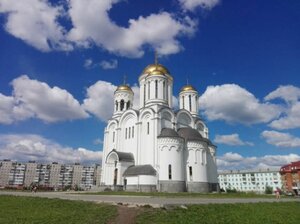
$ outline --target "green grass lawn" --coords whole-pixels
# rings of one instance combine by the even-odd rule
[[[252,193],[245,193],[241,192],[237,193],[206,193],[208,194],[202,193],[194,193],[184,192],[176,193],[156,192],[139,192],[113,191],[108,191],[106,192],[84,192],[83,194],[107,195],[116,195],[137,196],[141,196],[162,197],[187,197],[218,198],[275,198],[275,196],[273,195],[258,194]]]
[[[188,206],[188,209],[176,208],[172,210],[154,209],[147,209],[137,217],[137,224],[157,224],[161,223],[168,224],[194,223],[209,224],[300,224],[300,202],[290,202],[286,203],[282,202],[280,203],[267,203],[245,204],[224,204],[202,205],[196,205]]]
[[[56,199],[52,199],[28,197],[6,196],[0,196],[0,224],[48,224],[52,223],[59,224],[61,223],[66,224],[96,224],[107,223],[111,219],[116,216],[117,210],[115,206],[103,204],[98,204],[79,201],[72,201]]]

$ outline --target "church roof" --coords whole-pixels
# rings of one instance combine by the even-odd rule
[[[115,150],[113,150],[117,153],[119,160],[119,161],[130,162],[134,162],[134,157],[132,153],[120,152],[119,152]]]
[[[173,129],[169,128],[163,128],[161,131],[160,135],[157,137],[180,137],[177,132]]]
[[[178,129],[178,133],[180,137],[183,137],[186,141],[191,140],[202,141],[204,140],[200,133],[195,129],[189,128],[191,127],[185,127],[187,128],[182,128]]]
[[[130,88],[131,87],[126,84],[122,84],[120,85],[119,85],[115,91],[115,92],[118,91],[128,91],[133,93],[132,89]]]
[[[155,176],[156,174],[156,170],[150,165],[138,165],[134,166],[131,166],[126,169],[123,175],[124,176],[133,176],[144,175],[148,175]]]

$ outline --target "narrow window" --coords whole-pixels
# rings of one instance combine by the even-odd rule
[[[166,96],[165,92],[166,94],[166,90],[165,86],[166,88],[165,81],[163,81],[163,99],[165,99],[165,94]]]
[[[170,163],[168,167],[168,172],[169,180],[173,179],[172,178],[172,168]]]
[[[148,82],[148,99],[150,99],[150,82]]]
[[[129,127],[128,139],[129,138],[130,140],[131,131],[131,127]]]
[[[127,139],[127,127],[125,130],[125,139]]]
[[[117,112],[118,110],[118,103],[119,102],[115,101],[115,106]]]
[[[192,108],[191,101],[191,95],[189,95],[189,109],[191,112],[191,106]]]
[[[121,100],[120,105],[120,110],[123,111],[124,107],[124,100]]]
[[[132,138],[134,138],[134,125],[132,128]]]
[[[192,182],[193,177],[192,179],[192,166],[189,167],[189,173],[190,179]]]
[[[113,132],[113,142],[115,142],[115,132]]]
[[[144,84],[144,105],[145,107],[146,95],[146,84]]]
[[[183,109],[185,109],[185,103],[184,96],[182,96],[182,101]]]
[[[159,97],[158,96],[158,82],[159,81],[155,80],[155,98]]]
[[[166,87],[166,98],[168,101],[168,94],[169,96],[168,88],[168,84]]]
[[[129,109],[130,105],[130,101],[128,101],[126,107],[126,109]]]
[[[149,132],[150,126],[149,122],[147,122],[147,132],[148,136],[149,134],[150,130]]]

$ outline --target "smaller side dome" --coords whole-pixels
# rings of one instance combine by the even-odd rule
[[[129,91],[133,93],[132,89],[127,85],[126,84],[122,84],[118,86],[116,90],[117,91]]]
[[[180,137],[177,132],[173,129],[169,128],[164,128],[161,130],[161,134],[157,137]]]
[[[193,86],[188,84],[188,85],[183,86],[180,91],[180,92],[189,91],[197,91]]]

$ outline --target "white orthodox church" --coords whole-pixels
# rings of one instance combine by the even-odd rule
[[[183,86],[179,95],[179,110],[174,111],[172,103],[173,89],[173,78],[167,68],[157,62],[146,67],[139,78],[140,94],[140,105],[138,110],[132,109],[134,96],[132,89],[127,84],[119,85],[114,94],[114,114],[108,122],[104,135],[102,170],[102,187],[118,190],[139,191],[182,192],[209,192],[218,190],[218,185],[216,159],[216,146],[209,140],[208,129],[198,114],[198,92],[190,85]]]

